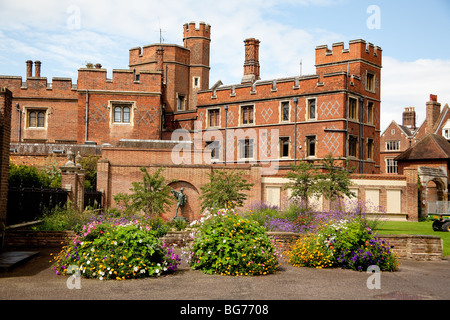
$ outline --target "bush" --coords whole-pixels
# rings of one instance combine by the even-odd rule
[[[75,266],[79,268],[81,276],[87,278],[96,278],[101,280],[112,279],[122,280],[131,278],[156,277],[177,269],[180,259],[173,253],[172,248],[165,247],[156,234],[150,227],[141,225],[136,222],[115,225],[108,223],[91,222],[84,230],[84,234],[76,239],[62,250],[55,259],[54,268],[57,274],[66,274],[68,267]]]
[[[93,213],[89,211],[85,211],[80,213],[72,207],[70,203],[63,207],[56,207],[52,209],[45,209],[45,210],[41,218],[42,222],[32,228],[33,230],[44,231],[61,231],[72,230],[76,231],[80,226],[89,221],[92,214]]]
[[[377,238],[372,231],[367,225],[366,220],[362,218],[353,218],[336,220],[324,225],[321,229],[297,240],[288,253],[288,262],[294,266],[315,267],[319,268],[326,267],[338,267],[362,271],[366,270],[370,265],[377,265],[381,271],[395,271],[399,268],[396,256],[390,249],[389,244]]]
[[[372,265],[377,265],[381,271],[394,271],[398,269],[398,264],[395,255],[391,252],[389,244],[375,236],[372,231],[362,219],[356,219],[352,221],[341,220],[337,223],[331,225],[322,232],[322,236],[326,245],[332,248],[337,265],[343,268],[361,271],[365,270]]]
[[[279,257],[274,243],[265,233],[265,229],[257,223],[242,218],[233,211],[228,211],[223,209],[214,214],[209,214],[201,218],[199,222],[194,222],[193,225],[197,225],[198,229],[194,234],[190,246],[184,249],[189,263],[193,269],[197,269],[209,274],[232,275],[264,275],[273,273],[278,270],[278,261]]]

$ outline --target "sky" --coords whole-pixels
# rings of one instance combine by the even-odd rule
[[[360,0],[228,0],[224,1],[194,0],[91,0],[39,0],[0,0],[0,75],[22,76],[25,82],[25,60],[42,61],[41,76],[48,78],[50,83],[53,77],[69,77],[76,84],[78,70],[88,62],[102,64],[110,77],[113,69],[128,69],[128,52],[131,48],[159,43],[162,35],[162,42],[183,45],[183,24],[191,22],[211,24],[210,87],[220,79],[225,85],[240,83],[243,74],[244,52],[244,39],[252,37],[260,40],[261,80],[267,80],[315,73],[315,46],[344,42],[346,49],[350,40],[363,39],[383,49],[383,67],[381,73],[381,131],[385,130],[392,120],[401,124],[404,107],[415,106],[418,126],[424,121],[426,104],[431,93],[437,95],[442,107],[450,101],[450,0],[411,1],[399,0],[392,1]]]

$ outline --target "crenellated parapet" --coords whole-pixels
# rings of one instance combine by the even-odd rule
[[[107,78],[107,70],[102,68],[82,68],[78,70],[78,90],[94,90],[117,91],[138,92],[142,92],[160,94],[161,92],[161,80],[162,72],[153,71],[140,71],[139,79],[138,81],[133,70],[124,70],[114,69],[112,72],[112,79]]]
[[[14,94],[15,98],[36,96],[37,97],[70,98],[74,98],[76,95],[77,85],[73,84],[71,78],[67,78],[53,77],[50,83],[46,77],[28,77],[24,82],[21,76],[0,76],[0,85],[8,87]]]
[[[205,23],[206,22],[200,22],[198,27],[197,27],[195,22],[192,22],[184,24],[183,29],[184,27],[184,40],[194,37],[197,38],[203,38],[210,39],[211,35],[211,27],[210,25]]]
[[[317,46],[315,51],[316,67],[322,67],[338,63],[360,60],[361,59],[374,65],[381,67],[382,63],[382,49],[379,47],[360,39],[356,40],[349,41],[349,47],[345,50],[343,42],[335,43],[332,45],[332,49],[329,49],[327,45]]]

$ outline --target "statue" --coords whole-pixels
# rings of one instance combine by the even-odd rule
[[[173,189],[171,189],[171,192],[177,200],[176,214],[175,215],[174,219],[177,219],[178,211],[179,208],[180,210],[180,218],[184,218],[182,216],[182,209],[186,202],[187,202],[187,198],[185,194],[183,192],[184,188],[181,188],[180,191],[177,191]]]

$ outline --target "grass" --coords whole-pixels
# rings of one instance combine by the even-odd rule
[[[432,226],[432,221],[411,222],[405,221],[383,221],[377,226],[376,231],[381,235],[407,234],[426,235],[439,236],[443,241],[443,256],[450,256],[450,232],[443,232],[433,231]]]

